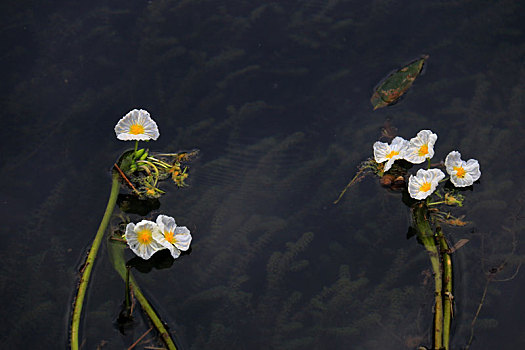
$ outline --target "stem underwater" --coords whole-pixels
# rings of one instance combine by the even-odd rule
[[[119,174],[113,171],[111,192],[104,215],[99,227],[85,263],[84,268],[81,274],[74,305],[71,324],[71,334],[70,345],[72,350],[79,350],[79,327],[83,304],[93,265],[97,255],[99,247],[110,220],[112,214],[116,203],[120,187],[119,180]]]
[[[448,246],[440,227],[436,228],[437,235],[435,235],[430,223],[427,206],[424,204],[419,204],[413,210],[413,216],[418,236],[428,253],[430,260],[434,277],[434,291],[435,295],[434,316],[433,349],[449,349],[450,329],[452,314],[452,263]]]

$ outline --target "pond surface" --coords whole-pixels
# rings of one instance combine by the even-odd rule
[[[160,127],[160,139],[145,146],[160,153],[198,148],[201,156],[190,164],[189,186],[181,189],[165,182],[160,208],[145,217],[152,220],[160,213],[169,215],[192,231],[192,253],[178,258],[170,268],[135,274],[137,281],[169,327],[180,349],[411,349],[431,345],[433,288],[428,256],[414,238],[407,239],[411,211],[401,201],[401,194],[382,188],[375,177],[368,177],[349,190],[337,205],[332,204],[362,161],[372,156],[372,144],[379,139],[384,125],[395,126],[398,135],[410,140],[422,128],[438,133],[433,162],[440,162],[451,150],[459,150],[465,159],[478,158],[483,176],[466,194],[465,206],[451,210],[469,223],[463,227],[443,226],[451,245],[463,238],[470,241],[453,255],[455,311],[451,343],[453,349],[464,349],[473,335],[470,349],[525,348],[524,306],[525,280],[522,272],[524,219],[525,101],[525,4],[521,1],[407,1],[402,4],[386,1],[165,1],[99,1],[9,2],[1,4],[2,76],[1,92],[2,150],[0,202],[3,222],[0,272],[2,348],[54,349],[67,347],[69,318],[79,270],[102,217],[110,188],[112,163],[133,144],[117,140],[112,128],[131,108],[146,108]],[[150,326],[137,310],[135,326],[122,335],[114,324],[124,297],[124,284],[111,265],[104,243],[97,259],[84,310],[81,334],[85,349],[123,349],[132,345]],[[399,103],[373,112],[369,101],[375,86],[390,72],[425,54],[430,55],[423,73]],[[152,332],[138,348],[158,345]],[[128,219],[138,222],[141,216],[123,214]]]

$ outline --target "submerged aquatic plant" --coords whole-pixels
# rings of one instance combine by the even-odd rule
[[[79,327],[83,304],[93,267],[99,248],[113,212],[121,186],[121,180],[130,187],[135,195],[141,199],[148,198],[156,198],[166,192],[158,188],[159,182],[171,177],[177,186],[181,187],[185,185],[184,181],[188,176],[187,167],[181,164],[195,155],[198,151],[152,155],[145,149],[138,149],[138,141],[156,140],[159,136],[158,127],[147,111],[134,109],[120,119],[115,128],[117,139],[135,141],[134,150],[124,152],[114,165],[112,175],[112,185],[110,195],[102,221],[97,232],[82,270],[75,300],[71,323],[70,345],[73,350],[79,349]],[[124,237],[131,250],[143,259],[149,259],[159,250],[169,249],[174,259],[180,255],[180,250],[188,250],[191,240],[191,236],[188,229],[184,227],[175,227],[174,219],[160,214],[158,223],[142,219],[138,224],[130,223],[126,226]],[[140,304],[151,320],[169,349],[176,349],[175,345],[160,319],[141,292],[136,283],[129,275],[129,267],[126,276],[126,290],[129,291],[131,285]],[[120,268],[122,264],[114,264],[117,271],[122,272]],[[170,237],[170,231],[164,231],[173,229],[173,233]],[[125,300],[129,301],[128,294]]]
[[[457,226],[462,226],[466,224],[461,218],[454,217],[450,212],[440,210],[436,206],[442,204],[449,206],[463,206],[464,196],[455,189],[439,188],[439,184],[447,180],[444,172],[436,168],[430,169],[431,165],[430,160],[434,154],[434,145],[438,136],[429,130],[421,130],[416,137],[409,142],[400,137],[394,138],[391,145],[378,141],[373,146],[374,158],[363,162],[358,173],[354,179],[363,176],[362,172],[366,169],[380,177],[382,185],[392,186],[392,180],[400,178],[404,180],[408,176],[408,187],[405,180],[398,182],[406,186],[402,190],[411,198],[405,201],[411,208],[413,223],[412,230],[428,252],[434,277],[434,316],[433,349],[449,349],[450,333],[453,310],[452,260],[451,253],[460,247],[450,248],[439,222]],[[463,187],[470,186],[481,177],[478,160],[472,159],[466,162],[461,160],[459,152],[453,151],[446,158],[444,165],[452,183],[456,187]],[[419,169],[415,175],[409,173],[410,166],[394,164],[397,160],[418,164],[428,160],[428,165],[426,169]],[[342,192],[335,204],[339,201],[349,186],[357,181],[352,180]]]

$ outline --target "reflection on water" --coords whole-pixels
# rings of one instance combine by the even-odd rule
[[[2,204],[3,219],[0,284],[2,299],[1,342],[8,348],[58,348],[67,343],[67,320],[79,265],[100,221],[110,185],[109,167],[127,146],[115,139],[112,127],[131,108],[147,108],[160,126],[160,140],[147,145],[153,150],[201,150],[202,154],[192,167],[190,187],[171,191],[162,199],[159,210],[187,224],[193,234],[192,254],[176,260],[170,270],[157,270],[135,276],[184,349],[304,348],[407,349],[430,344],[432,293],[427,256],[414,239],[405,240],[410,218],[397,193],[386,191],[370,177],[351,189],[338,205],[331,204],[365,158],[388,118],[402,136],[427,128],[438,133],[436,161],[457,147],[465,158],[478,158],[484,175],[459,212],[472,223],[462,228],[445,228],[452,241],[471,240],[454,254],[456,316],[453,327],[452,348],[464,348],[471,334],[470,326],[490,277],[484,305],[478,316],[472,349],[519,348],[525,345],[523,322],[515,322],[522,313],[523,275],[515,272],[523,258],[519,243],[523,228],[521,207],[523,143],[524,29],[519,17],[525,6],[516,0],[477,4],[469,2],[414,2],[401,5],[387,2],[311,1],[256,2],[239,1],[156,1],[139,3],[115,2],[109,7],[105,2],[3,5],[1,38],[7,47],[0,58],[3,70],[2,99]],[[85,348],[120,349],[133,343],[149,326],[141,320],[127,337],[121,337],[114,325],[124,295],[123,284],[102,251],[88,296],[82,334],[86,339]],[[373,112],[369,101],[374,85],[386,74],[424,53],[430,54],[425,72],[398,104]]]

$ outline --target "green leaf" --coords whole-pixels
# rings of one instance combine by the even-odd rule
[[[385,107],[394,103],[410,88],[417,76],[421,73],[424,63],[428,59],[429,55],[425,55],[420,58],[392,73],[379,84],[371,98],[371,102],[375,110],[379,108]]]
[[[124,173],[128,173],[130,170],[131,165],[134,164],[134,157],[133,159],[134,154],[134,150],[128,150],[121,155],[117,162],[117,164]]]

